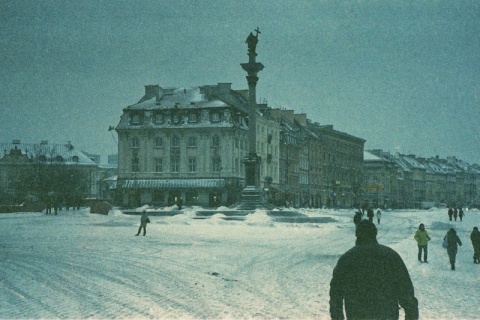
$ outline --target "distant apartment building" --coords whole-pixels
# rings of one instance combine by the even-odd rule
[[[370,206],[378,206],[406,208],[426,208],[434,206],[448,206],[452,207],[467,206],[480,206],[479,185],[480,170],[477,165],[471,165],[453,157],[442,159],[437,156],[429,158],[418,157],[414,155],[392,154],[379,150],[369,150],[366,154],[364,165],[364,183],[363,188],[365,197],[365,203]],[[394,176],[394,172],[397,172],[397,179],[386,179],[387,175]]]

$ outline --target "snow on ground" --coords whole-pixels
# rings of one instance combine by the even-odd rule
[[[195,213],[202,208],[187,208],[181,214],[173,216],[151,216],[146,236],[134,236],[139,225],[139,215],[126,215],[113,209],[108,216],[90,214],[88,208],[75,211],[61,211],[58,216],[35,213],[0,214],[0,318],[100,318],[263,319],[281,318],[290,319],[328,319],[329,284],[334,266],[341,255],[354,245],[353,210],[300,210],[312,218],[333,218],[330,223],[281,222],[258,210],[242,219],[230,219],[221,213],[199,219]],[[480,294],[480,265],[473,264],[473,251],[469,236],[473,226],[480,226],[480,211],[467,211],[463,222],[450,222],[444,209],[425,211],[384,211],[379,229],[378,241],[398,251],[408,268],[415,287],[421,319],[478,319],[478,298]],[[450,271],[446,250],[441,247],[442,238],[450,226],[456,227],[463,244],[457,256],[457,271]],[[429,244],[429,265],[417,262],[417,246],[412,236],[422,221],[433,240]]]

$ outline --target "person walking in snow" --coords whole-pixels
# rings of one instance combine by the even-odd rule
[[[452,221],[453,214],[453,210],[454,209],[450,208],[448,210],[449,221]]]
[[[459,217],[460,221],[462,221],[465,214],[464,213],[463,209],[461,208],[459,208]]]
[[[148,222],[149,224],[150,220],[147,214],[146,210],[143,210],[140,220],[140,226],[136,235],[137,236],[139,235],[143,227],[143,236],[147,235],[146,234],[146,227]]]
[[[400,255],[392,249],[377,242],[377,229],[372,221],[362,220],[356,228],[356,245],[340,257],[333,271],[333,276],[330,283],[329,302],[331,319],[344,319],[344,305],[347,319],[399,319],[399,305],[405,310],[405,319],[418,319],[419,315],[418,308],[418,302],[414,294],[414,288],[407,269]]]
[[[471,233],[470,238],[471,239],[474,251],[473,260],[474,258],[474,263],[479,264],[480,264],[480,233],[478,229],[478,227],[474,227]]]
[[[376,213],[377,221],[379,225],[380,223],[382,213],[381,212],[379,208]]]
[[[428,234],[429,233],[425,230],[425,226],[422,222],[419,226],[419,227],[414,236],[414,238],[417,242],[418,246],[418,261],[422,263],[422,250],[423,252],[423,261],[424,263],[428,263],[428,243],[431,239]]]
[[[367,216],[369,221],[372,222],[373,222],[374,214],[374,213],[373,209],[369,208],[367,211]]]
[[[453,213],[454,220],[457,221],[458,213],[458,212],[457,208],[454,208]]]
[[[452,227],[447,233],[444,238],[445,240],[446,238],[448,245],[447,247],[447,251],[449,258],[451,266],[451,270],[455,270],[456,255],[458,250],[458,246],[462,246],[462,243],[457,234],[456,230]]]
[[[360,211],[356,211],[358,212],[355,212],[353,220],[356,227],[359,224],[362,219],[362,215]]]

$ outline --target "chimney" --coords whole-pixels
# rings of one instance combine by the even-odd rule
[[[137,103],[145,102],[144,101],[150,100],[154,98],[158,101],[161,99],[161,89],[159,85],[145,85],[145,93],[141,100]]]
[[[218,85],[217,86],[221,94],[222,93],[229,93],[231,89],[231,83],[218,83]]]

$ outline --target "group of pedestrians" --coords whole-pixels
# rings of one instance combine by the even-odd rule
[[[456,257],[458,250],[458,246],[462,246],[462,242],[457,234],[457,232],[454,228],[450,228],[446,234],[443,239],[443,246],[447,251],[448,256],[450,262],[451,270],[455,270]],[[428,243],[431,239],[428,233],[425,229],[425,225],[421,223],[418,229],[415,233],[414,238],[417,242],[418,248],[418,261],[424,263],[428,263]],[[474,251],[473,259],[475,264],[480,264],[480,233],[478,227],[474,227],[470,235],[470,237]],[[422,253],[423,255],[423,261],[422,258]]]
[[[373,223],[374,218],[376,215],[377,220],[377,224],[380,224],[381,220],[382,213],[381,213],[380,209],[377,209],[376,213],[374,213],[374,210],[370,208],[368,209],[367,210],[367,217],[369,221]],[[362,219],[364,215],[364,212],[361,210],[359,210],[355,212],[353,220],[355,225],[357,226],[358,224]]]
[[[331,319],[360,319],[399,319],[399,306],[404,309],[405,319],[419,319],[418,301],[415,296],[414,288],[406,266],[398,253],[389,247],[379,244],[376,238],[377,230],[370,213],[369,219],[362,219],[363,214],[359,209],[354,216],[356,241],[355,246],[342,255],[335,266],[330,284],[329,301]],[[418,246],[418,261],[428,264],[428,243],[431,239],[422,222],[414,236]],[[455,260],[458,246],[463,245],[454,228],[450,228],[444,238],[447,244],[447,251],[451,265],[451,269],[455,271]],[[478,227],[474,227],[470,237],[474,248],[474,263],[480,263],[480,234]]]
[[[460,207],[461,208],[456,209],[458,208],[451,209],[453,208],[449,208],[447,213],[449,218],[449,221],[453,221],[451,220],[457,221],[457,218],[459,218],[461,222],[462,221],[465,214],[462,208]]]

